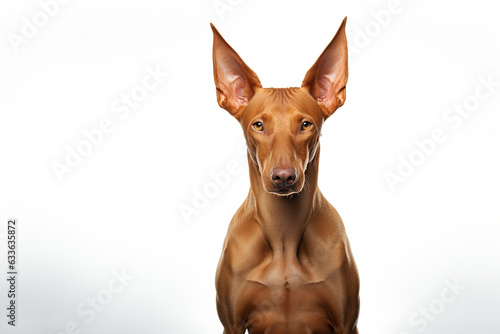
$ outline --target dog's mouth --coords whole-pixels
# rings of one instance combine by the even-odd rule
[[[287,195],[293,192],[292,191],[290,188],[283,187],[280,187],[273,191],[272,192],[279,195]]]
[[[284,188],[280,188],[272,191],[267,191],[270,193],[276,196],[281,197],[290,197],[290,198],[294,195],[300,193],[300,191],[297,191],[293,189]]]
[[[300,193],[301,189],[296,185],[292,185],[294,186],[287,187],[283,187],[281,186],[269,188],[264,187],[264,188],[267,192],[272,194],[275,195],[284,197],[299,193]]]

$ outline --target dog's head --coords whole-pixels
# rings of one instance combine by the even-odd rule
[[[300,88],[263,88],[257,75],[249,68],[211,24],[214,35],[213,53],[214,75],[218,103],[240,122],[243,128],[250,156],[253,162],[258,165],[264,189],[268,192],[284,196],[300,192],[305,185],[305,172],[309,163],[315,157],[323,122],[345,102],[345,88],[348,76],[347,53],[347,42],[345,32],[346,19],[344,19],[334,38],[306,74]]]

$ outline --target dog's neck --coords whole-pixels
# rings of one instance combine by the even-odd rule
[[[319,146],[315,156],[308,165],[306,172],[306,183],[300,193],[287,196],[279,196],[268,192],[264,189],[261,175],[258,166],[248,156],[251,186],[249,195],[251,199],[250,206],[254,204],[258,222],[266,239],[274,253],[280,253],[292,256],[296,256],[297,249],[299,248],[304,232],[309,222],[311,216],[315,208],[318,204],[318,196],[320,196],[317,183],[318,175],[319,151]]]

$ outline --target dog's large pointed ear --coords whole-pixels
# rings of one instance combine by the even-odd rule
[[[332,115],[336,110],[343,105],[346,97],[346,87],[348,76],[348,57],[347,40],[345,30],[347,16],[343,21],[334,37],[315,63],[308,71],[302,83],[302,87],[306,88],[317,101],[323,112],[325,119]]]
[[[213,48],[213,62],[214,78],[219,106],[225,109],[236,118],[239,119],[243,110],[254,94],[257,89],[262,87],[259,79],[255,73],[248,67],[234,50],[222,37],[212,23],[211,26],[214,35]]]

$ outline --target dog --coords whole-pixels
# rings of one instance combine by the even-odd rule
[[[323,122],[345,103],[348,74],[348,59],[345,18],[333,39],[306,74],[301,87],[283,88],[263,88],[258,77],[223,38],[213,25],[213,67],[218,105],[226,110],[241,123],[246,141],[250,180],[250,189],[247,197],[230,222],[216,273],[216,302],[218,314],[226,334],[304,334],[358,334],[357,323],[359,312],[359,276],[342,220],[336,210],[324,197],[318,187],[319,141]]]

